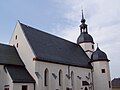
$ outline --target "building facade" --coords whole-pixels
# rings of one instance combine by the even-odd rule
[[[15,28],[8,45],[2,44],[0,44],[0,90],[111,90],[110,74],[109,65],[109,61],[106,54],[97,47],[96,51],[94,48],[94,42],[93,38],[88,32],[86,21],[84,18],[83,12],[82,11],[82,16],[80,28],[81,33],[77,40],[77,44],[63,39],[53,35],[47,33],[24,24],[18,21]]]

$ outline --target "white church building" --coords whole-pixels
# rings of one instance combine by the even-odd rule
[[[0,90],[110,90],[112,89],[111,84],[110,73],[109,64],[109,60],[106,54],[101,50],[100,50],[98,46],[97,49],[94,49],[94,41],[92,36],[88,33],[87,24],[85,24],[86,20],[85,21],[84,17],[82,12],[82,16],[80,28],[80,32],[81,32],[77,40],[77,44],[58,37],[26,25],[18,21],[15,27],[15,29],[12,35],[8,45],[0,43]]]

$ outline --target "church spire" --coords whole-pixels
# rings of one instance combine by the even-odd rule
[[[77,44],[79,44],[83,49],[85,51],[89,58],[91,58],[91,56],[94,50],[94,42],[92,36],[89,34],[88,33],[87,28],[87,24],[85,24],[86,21],[84,17],[83,11],[82,9],[81,17],[82,15],[81,21],[80,30],[81,32],[77,40]]]
[[[84,17],[83,10],[82,8],[82,17],[81,21],[82,25],[81,23],[80,28],[81,33],[84,32],[88,33],[87,28],[87,24],[85,24],[86,21]]]
[[[83,8],[82,11],[82,16],[81,23],[85,23],[86,20],[84,19]]]

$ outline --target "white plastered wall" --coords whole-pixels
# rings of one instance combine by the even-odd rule
[[[13,86],[13,90],[22,90],[22,85],[27,85],[28,90],[34,90],[34,84],[32,83],[14,83]]]
[[[13,85],[12,80],[6,68],[4,68],[4,65],[0,65],[0,90],[4,90],[5,86],[6,86],[10,89],[8,90],[13,90]]]
[[[109,66],[109,62],[105,61],[95,61],[97,62],[92,62],[93,70],[93,78],[94,90],[111,90],[111,88],[109,88],[109,81],[111,81],[110,74]],[[105,73],[101,73],[103,72],[100,70],[105,69]]]
[[[68,79],[66,76],[67,73],[68,75],[68,65],[55,64],[46,62],[35,61],[36,63],[36,73],[37,71],[40,75],[40,78],[38,78],[38,84],[36,90],[57,90],[55,89],[62,90],[66,90],[67,87],[72,88],[73,88],[71,85],[71,79]],[[83,68],[79,67],[69,66],[70,74],[73,70],[74,74],[74,89],[72,90],[83,90],[84,88],[84,86],[82,86],[82,81],[86,81],[90,83],[92,82],[91,73],[91,69]],[[45,87],[44,84],[44,72],[46,68],[49,70],[49,86]],[[59,70],[62,70],[63,77],[62,79],[63,83],[62,81],[62,86],[59,86],[59,77],[58,79],[59,74]],[[57,77],[56,79],[55,79],[52,74],[54,73]],[[90,78],[88,79],[87,80],[86,75],[87,77],[90,72]],[[78,76],[82,78],[80,80],[78,77]]]
[[[89,84],[92,83],[92,78],[91,69],[83,68],[75,67],[71,66],[71,71],[75,72],[74,73],[74,90],[84,90],[84,87],[86,86],[82,86],[82,81],[87,81]],[[91,88],[93,87],[89,86],[90,89],[89,90],[93,89]],[[78,77],[78,76],[82,78],[80,80]]]
[[[94,45],[95,44],[88,42],[83,42],[85,43],[80,43],[80,45],[86,53],[87,54],[90,59],[92,54],[94,51],[94,47],[93,49]]]

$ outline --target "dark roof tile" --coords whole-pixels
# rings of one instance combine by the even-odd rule
[[[14,46],[7,45],[3,44],[0,44],[0,64],[6,65],[4,64],[17,65],[24,65],[17,52]]]
[[[29,73],[24,66],[6,66],[7,69],[13,81],[13,83],[35,83],[35,81],[31,75]]]
[[[92,36],[86,32],[82,32],[78,38],[77,41],[78,45],[80,43],[86,42],[89,42],[94,43]]]
[[[99,49],[99,47],[98,46],[96,50],[95,51],[95,53],[94,51],[91,57],[92,61],[102,60],[109,61],[107,57],[106,53]]]
[[[78,66],[84,67],[91,68],[91,67],[88,63],[90,60],[83,50],[79,45],[66,40],[55,36],[42,31],[36,29],[29,26],[25,25],[21,23],[20,24],[25,35],[35,54],[36,54],[36,58],[42,59],[44,61],[59,63],[64,64]]]

